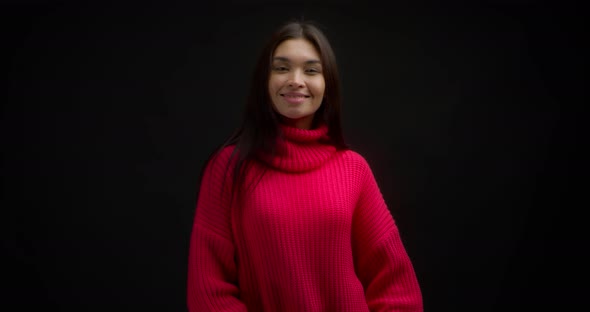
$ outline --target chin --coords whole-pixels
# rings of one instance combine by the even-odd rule
[[[282,116],[288,119],[294,120],[298,120],[310,117],[311,114],[307,114],[309,115],[284,115]]]

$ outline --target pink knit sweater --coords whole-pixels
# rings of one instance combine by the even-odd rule
[[[231,171],[225,172],[233,147],[227,147],[207,165],[200,188],[190,245],[188,270],[187,301],[190,312],[215,311],[404,311],[423,311],[421,291],[411,262],[402,243],[398,230],[368,164],[362,156],[352,150],[340,151],[325,142],[327,128],[324,124],[316,129],[306,130],[280,125],[288,140],[278,142],[280,155],[255,163],[246,176],[248,182],[264,168],[268,169],[253,191],[246,194],[243,204],[231,204],[227,196],[220,197],[221,189],[229,190]]]

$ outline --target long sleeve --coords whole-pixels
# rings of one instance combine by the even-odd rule
[[[397,227],[379,189],[373,174],[368,164],[363,160],[361,169],[362,175],[362,186],[357,205],[354,213],[352,234],[355,263],[355,270],[365,290],[365,295],[370,311],[390,311],[419,312],[423,311],[422,295],[413,266],[403,244]]]
[[[234,257],[236,251],[231,234],[231,226],[227,186],[229,181],[226,169],[230,153],[226,149],[208,163],[203,175],[196,207],[196,211],[190,240],[187,289],[187,303],[189,312],[218,311],[246,311],[246,307],[238,298],[240,292],[237,283],[237,269]],[[222,190],[226,191],[221,198]]]

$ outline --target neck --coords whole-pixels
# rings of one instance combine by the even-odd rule
[[[276,145],[276,152],[272,155],[261,152],[258,157],[269,166],[277,170],[288,172],[302,172],[314,169],[320,166],[334,155],[337,150],[329,141],[328,128],[326,124],[319,124],[316,128],[308,129],[299,128],[285,123],[281,123],[280,128],[281,135],[277,138]]]
[[[308,116],[296,119],[293,119],[285,117],[281,117],[281,122],[292,127],[308,130],[314,128],[314,115],[309,115],[311,116]]]

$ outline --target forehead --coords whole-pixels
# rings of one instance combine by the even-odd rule
[[[282,42],[278,45],[273,54],[273,58],[285,58],[291,61],[304,61],[315,60],[319,61],[320,59],[319,53],[312,43],[305,39],[297,38],[299,39],[289,39]]]

